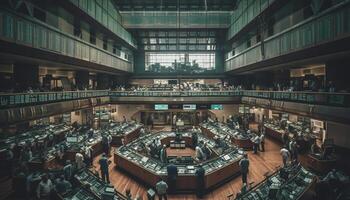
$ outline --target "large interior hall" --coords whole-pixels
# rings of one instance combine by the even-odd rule
[[[0,0],[0,200],[252,200],[350,200],[350,0]]]

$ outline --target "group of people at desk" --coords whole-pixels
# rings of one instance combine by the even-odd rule
[[[228,147],[226,141],[225,143],[226,138],[216,137],[214,137],[215,145],[209,145],[207,141],[199,140],[198,137],[198,131],[201,131],[200,130],[193,127],[191,134],[192,142],[192,147],[195,151],[195,157],[194,159],[198,162],[208,160],[212,156],[213,150],[210,148],[214,148],[217,152],[222,152]],[[140,144],[142,149],[145,149],[147,154],[155,158],[159,158],[162,163],[168,163],[167,148],[166,144],[162,145],[159,137],[157,137],[147,146],[143,143]],[[181,132],[177,130],[175,134],[175,142],[180,143],[181,143],[182,139],[182,134]],[[178,163],[182,161],[178,159],[174,159],[173,161]],[[192,162],[192,159],[190,159],[190,162]],[[186,162],[187,161],[183,161],[182,162]]]

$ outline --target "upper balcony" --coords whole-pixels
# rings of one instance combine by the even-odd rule
[[[15,117],[15,113],[21,113],[25,116],[24,112],[30,112],[31,119],[33,119],[33,110],[40,112],[44,110],[46,112],[38,117],[46,116],[56,114],[60,114],[60,112],[69,112],[69,109],[78,109],[83,106],[86,107],[108,103],[121,104],[143,104],[166,103],[176,104],[187,103],[200,103],[208,104],[212,103],[233,104],[243,104],[294,113],[315,118],[339,122],[348,122],[350,119],[350,93],[301,92],[258,91],[199,91],[195,92],[191,91],[180,91],[176,92],[172,91],[115,91],[101,90],[99,91],[74,91],[52,92],[21,93],[5,94],[0,94],[0,115],[5,119],[19,120]],[[8,120],[0,123],[6,123],[12,121]]]
[[[23,56],[29,59],[38,59],[50,62],[54,62],[60,60],[60,64],[64,64],[85,67],[95,70],[117,72],[133,72],[133,63],[112,53],[98,47],[73,36],[65,33],[38,20],[4,9],[0,9],[0,49],[1,53],[7,56],[10,54],[12,56]]]
[[[224,99],[228,97],[253,98],[300,103],[312,105],[321,105],[341,107],[350,107],[350,94],[348,93],[307,92],[269,91],[255,91],[251,90],[231,91],[122,91],[100,90],[85,90],[83,91],[69,91],[47,92],[21,93],[8,93],[0,94],[0,102],[1,108],[16,107],[29,105],[53,103],[53,102],[66,101],[99,97],[110,97],[112,102],[117,103],[121,101],[126,102],[132,102],[143,103],[148,102],[148,98],[160,102],[180,102],[185,101],[194,102],[199,101],[204,102],[208,100],[208,98],[213,98],[208,102],[215,102],[236,103],[234,102],[229,102],[233,99]],[[197,98],[201,98],[203,100],[198,100]],[[134,100],[138,97],[137,101]]]
[[[272,36],[257,44],[225,60],[225,71],[242,71],[248,68],[260,68],[313,57],[321,56],[343,51],[348,51],[349,49],[345,42],[348,41],[350,34],[349,18],[350,10],[350,0],[345,0],[344,2],[340,3],[336,6],[322,12],[317,15],[306,20],[277,34]]]
[[[175,11],[122,11],[123,21],[125,27],[129,28],[152,29],[157,29],[162,28],[167,29],[188,28],[214,28],[219,29],[224,28],[228,28],[229,24],[230,11],[210,11],[206,12],[202,11],[181,11],[180,14]]]

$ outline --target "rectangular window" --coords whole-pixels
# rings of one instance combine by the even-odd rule
[[[215,70],[215,53],[168,53],[150,52],[146,52],[145,55],[145,71],[151,72],[170,73],[174,72],[175,73],[188,73],[193,74],[206,72]]]

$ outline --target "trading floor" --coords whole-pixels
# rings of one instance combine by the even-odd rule
[[[255,184],[261,182],[265,177],[265,175],[274,171],[282,165],[282,160],[280,154],[280,144],[275,141],[270,139],[266,139],[266,145],[265,152],[261,152],[257,155],[253,154],[252,152],[248,152],[250,162],[251,166],[248,177],[249,182]],[[125,191],[129,188],[133,197],[139,195],[143,197],[143,199],[147,199],[147,191],[149,188],[145,187],[140,181],[127,175],[123,172],[115,168],[115,163],[109,166],[110,176],[111,182],[115,187],[119,191]],[[240,178],[236,178],[230,181],[229,181],[218,188],[212,191],[205,195],[204,199],[228,199],[228,196],[235,194],[241,190],[242,183]],[[197,199],[196,194],[175,194],[173,195],[169,195],[169,199]],[[100,157],[96,157],[94,161],[94,169],[99,170],[98,160]],[[111,157],[110,160],[114,160]]]
[[[350,200],[350,0],[0,0],[0,200],[168,200],[192,199],[221,200]]]

